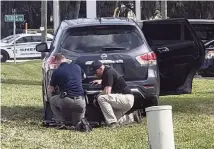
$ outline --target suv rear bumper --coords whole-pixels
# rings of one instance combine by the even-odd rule
[[[148,75],[147,80],[131,81],[126,81],[127,84],[131,89],[133,93],[134,94],[139,95],[143,98],[146,99],[148,97],[159,96],[160,90],[160,84],[159,75],[156,74],[158,74],[157,71],[150,69]],[[87,96],[88,95],[99,94],[101,91],[100,87],[99,89],[91,86],[90,88],[87,83],[86,85],[85,83],[86,88],[85,88]]]
[[[159,94],[159,89],[160,91],[159,84],[159,77],[150,77],[146,80],[138,81],[127,81],[128,86],[130,87],[132,92],[135,97],[135,102],[133,108],[134,109],[141,109],[149,106],[153,106],[157,105]],[[89,90],[85,89],[85,92],[88,98],[88,103],[92,103],[94,96],[95,96],[101,92],[103,90],[97,89],[91,89]]]
[[[134,95],[137,94],[141,96],[142,98],[146,98],[145,97],[142,93],[138,88],[131,88],[131,90]],[[98,94],[103,90],[93,90],[87,91],[86,89],[86,95],[94,95]]]

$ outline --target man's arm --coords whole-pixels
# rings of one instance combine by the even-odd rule
[[[47,90],[48,97],[51,97],[53,92],[55,91],[55,87],[50,85],[48,85],[48,92]]]
[[[83,81],[86,77],[86,75],[82,68],[80,66],[82,78]]]
[[[107,86],[105,87],[103,92],[106,94],[111,94],[112,87],[111,86]]]
[[[54,71],[51,77],[50,84],[49,82],[48,89],[48,97],[51,97],[53,92],[55,91],[56,83],[56,78],[55,71]]]
[[[105,93],[103,94],[111,94],[113,83],[114,79],[113,81],[113,74],[109,72],[107,75],[108,76],[103,79],[107,79],[106,82],[107,82],[105,87],[104,88],[103,92]]]

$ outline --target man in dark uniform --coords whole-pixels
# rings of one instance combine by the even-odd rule
[[[107,123],[110,127],[114,128],[118,127],[121,119],[125,114],[127,112],[131,109],[134,103],[134,97],[130,89],[123,78],[116,70],[111,67],[105,66],[99,61],[94,61],[92,65],[94,70],[96,73],[97,77],[101,78],[101,80],[95,80],[91,82],[94,84],[101,84],[103,89],[103,91],[97,96],[97,100],[100,107]]]
[[[67,59],[61,54],[56,54],[54,60],[55,60],[58,67],[53,73],[51,79],[50,84],[48,88],[49,94],[53,92],[54,92],[55,88],[58,86],[61,92],[61,94],[60,95],[56,95],[50,98],[50,102],[51,108],[53,112],[56,123],[60,126],[64,125],[64,121],[63,110],[67,109],[66,113],[67,112],[70,112],[72,117],[72,124],[75,126],[85,115],[86,105],[83,87],[82,86],[82,78],[83,74],[82,70],[79,65],[71,63],[69,64],[67,63]]]

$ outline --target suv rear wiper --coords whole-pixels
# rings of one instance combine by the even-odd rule
[[[109,51],[122,50],[126,50],[126,48],[122,47],[104,47],[103,46],[102,51]]]

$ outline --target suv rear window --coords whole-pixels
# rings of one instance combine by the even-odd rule
[[[70,51],[79,52],[92,52],[115,51],[120,50],[118,51],[130,50],[138,47],[143,44],[143,41],[139,32],[134,26],[125,25],[117,25],[119,26],[113,25],[103,25],[101,26],[79,27],[68,30],[67,35],[62,43],[62,48],[63,48]]]

